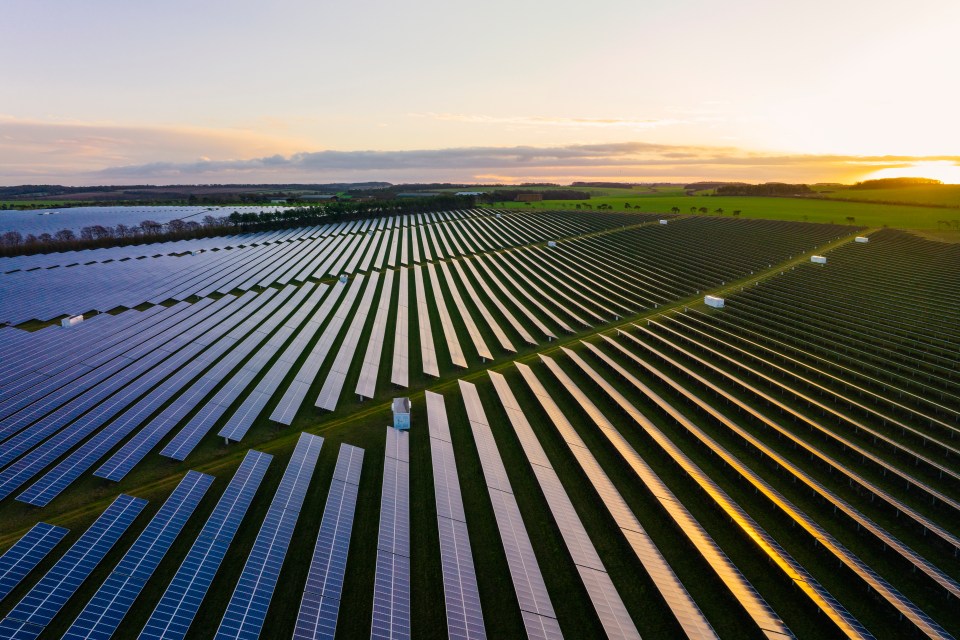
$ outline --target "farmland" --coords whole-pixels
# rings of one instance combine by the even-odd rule
[[[556,201],[528,204],[512,202],[508,203],[497,203],[497,207],[507,207],[512,209],[551,208],[575,209],[577,204],[594,208],[608,204],[613,210],[624,210],[626,205],[644,212],[668,213],[675,207],[679,207],[682,213],[689,213],[691,208],[705,207],[709,215],[718,215],[715,210],[722,208],[725,216],[731,216],[733,211],[740,210],[739,217],[763,219],[803,221],[846,225],[848,217],[854,217],[855,224],[871,227],[894,227],[906,229],[936,230],[942,228],[938,221],[958,219],[957,210],[905,205],[895,205],[798,198],[750,197],[722,197],[702,195],[682,196],[643,195],[626,197],[614,196],[599,196],[583,202],[569,201]]]
[[[926,228],[939,210],[858,203],[653,194],[591,198],[591,211],[526,205],[388,217],[202,239],[0,259],[0,375],[0,571],[40,521],[69,530],[15,580],[0,572],[0,633],[37,637],[119,637],[290,637],[409,637],[929,637],[952,637],[960,633],[960,511],[957,457],[960,244],[931,241],[891,227]],[[44,577],[71,569],[71,554],[119,509],[113,545],[90,545],[95,561],[67,592]],[[411,431],[391,430],[391,398],[411,398]],[[743,210],[742,216],[689,215],[692,206]],[[95,615],[112,590],[123,592],[108,617]],[[146,554],[148,534],[162,526],[171,533]],[[62,606],[33,608],[36,598],[53,590]],[[723,310],[701,304],[708,292],[726,298]],[[61,328],[59,319],[80,314],[82,322]]]

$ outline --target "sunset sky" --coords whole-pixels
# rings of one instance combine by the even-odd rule
[[[732,0],[574,1],[566,0],[445,0],[321,2],[296,0],[254,1],[6,0],[0,6],[0,182],[81,184],[257,182],[420,181],[498,182],[593,179],[644,181],[734,180],[849,181],[878,176],[921,175],[960,183],[959,3],[954,0],[830,0]]]

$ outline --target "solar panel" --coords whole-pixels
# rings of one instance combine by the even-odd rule
[[[459,385],[467,411],[468,417],[481,460],[481,464],[515,591],[527,633],[530,638],[558,639],[562,637],[546,587],[528,535],[485,413],[474,385],[461,380]]]
[[[427,263],[426,268],[428,272],[431,285],[433,302],[440,316],[441,325],[446,341],[451,359],[453,364],[464,368],[468,367],[457,333],[445,301],[435,267],[433,263]]]
[[[327,375],[320,393],[314,406],[332,411],[336,409],[337,403],[351,365],[372,304],[374,294],[379,283],[380,272],[375,271],[368,275],[367,284],[344,339]]]
[[[570,449],[656,586],[663,596],[665,601],[689,638],[716,638],[717,636],[708,621],[604,471],[571,424],[527,365],[515,363],[521,374]],[[519,408],[504,379],[494,378],[495,385],[505,407],[515,410]],[[551,361],[553,371],[569,390],[579,391],[573,381]],[[578,394],[578,399],[588,400]]]
[[[609,636],[614,637],[639,639],[639,635],[575,509],[529,423],[512,394],[503,375],[490,370],[489,374],[501,398],[508,398],[503,404],[511,424],[529,461],[566,546],[584,583],[602,625]]]
[[[318,373],[352,307],[364,280],[364,275],[357,275],[349,284],[337,283],[321,307],[325,315],[328,314],[343,292],[347,290],[346,294],[333,317],[329,322],[277,406],[270,416],[270,420],[287,425],[291,424],[307,393]]]
[[[355,392],[362,397],[372,398],[375,394],[377,380],[390,308],[393,285],[394,271],[389,269],[385,275],[384,281],[372,330],[369,338]]]
[[[70,530],[41,522],[35,525],[0,557],[0,602],[8,595],[66,535]]]
[[[292,536],[324,439],[307,433],[302,433],[248,557],[215,637],[219,639],[257,637],[262,629],[288,546]]]
[[[214,477],[194,471],[189,471],[72,624],[63,637],[70,640],[107,638],[111,637],[193,512],[213,481]]]
[[[391,373],[391,382],[402,387],[407,387],[409,383],[409,278],[408,271],[405,267],[398,270],[399,284],[397,306],[397,314],[394,337],[394,349]]]
[[[295,640],[333,639],[335,633],[346,566],[358,491],[363,454],[362,449],[345,444],[341,446],[333,479],[326,503],[293,636]]]
[[[409,530],[409,433],[388,427],[382,492],[372,620],[371,637],[401,639],[410,637],[410,559]]]
[[[271,455],[253,450],[249,450],[150,617],[141,633],[140,638],[149,639],[182,639],[186,634],[220,565],[272,459]]]
[[[419,326],[420,348],[424,373],[438,377],[439,371],[436,351],[434,344],[429,313],[431,307],[426,292],[421,265],[415,265],[413,268],[415,284],[415,293],[417,305],[417,317]]]
[[[7,632],[16,631],[18,637],[39,637],[48,625],[130,525],[148,502],[121,493],[61,558],[6,616],[0,625],[0,636],[6,637]]]

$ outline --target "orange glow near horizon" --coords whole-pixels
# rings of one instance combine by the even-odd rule
[[[862,179],[867,180],[889,178],[912,177],[926,178],[939,180],[945,184],[960,184],[960,165],[950,161],[919,161],[905,167],[895,167],[880,169],[869,174]]]

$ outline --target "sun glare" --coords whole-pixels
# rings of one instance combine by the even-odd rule
[[[905,167],[887,168],[876,171],[864,177],[865,180],[889,178],[914,177],[935,179],[947,184],[960,184],[960,165],[950,161],[919,161]]]

